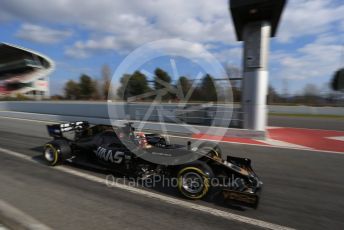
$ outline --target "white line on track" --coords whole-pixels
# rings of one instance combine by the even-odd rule
[[[247,217],[232,213],[204,206],[170,197],[141,189],[123,184],[115,183],[110,186],[120,189],[137,194],[147,197],[157,199],[161,201],[181,207],[195,210],[203,212],[214,216],[223,218],[231,221],[235,221],[267,229],[276,230],[294,230],[291,228],[252,218]],[[90,181],[106,185],[106,180],[102,178],[84,173],[64,166],[60,166],[51,168],[72,175],[77,176]],[[21,153],[20,153],[2,148],[0,148],[0,151],[6,154],[13,156],[35,163],[38,163],[30,157]]]
[[[35,230],[52,230],[50,227],[44,224],[25,213],[8,203],[2,200],[0,200],[0,220],[1,220],[3,224],[7,225],[9,228],[14,229]],[[4,229],[8,229],[3,227],[2,227],[0,223],[0,230]]]
[[[259,142],[266,143],[266,144],[278,147],[283,147],[287,148],[300,149],[312,150],[314,151],[315,149],[308,147],[291,143],[283,141],[267,138],[265,139],[267,140],[258,140]]]
[[[326,137],[326,138],[339,141],[344,141],[344,136],[337,136],[333,137]]]
[[[6,228],[2,225],[0,223],[0,230],[8,230],[8,228]]]

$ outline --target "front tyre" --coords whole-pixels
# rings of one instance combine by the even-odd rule
[[[190,167],[185,167],[181,169],[178,173],[177,177],[178,181],[178,189],[181,194],[185,197],[191,199],[200,199],[206,196],[208,193],[210,189],[210,177],[209,173],[206,173],[201,167],[193,166],[188,166]]]

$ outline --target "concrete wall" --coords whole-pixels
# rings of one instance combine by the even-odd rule
[[[231,112],[227,112],[231,109],[227,106],[219,106],[211,105],[204,107],[200,107],[197,105],[188,104],[186,109],[179,108],[177,104],[166,104],[157,106],[153,106],[149,103],[135,104],[112,103],[98,102],[46,102],[4,102],[0,103],[0,110],[45,114],[86,117],[101,118],[124,119],[134,120],[159,121],[159,111],[164,121],[172,123],[179,123],[182,121],[189,123],[203,125],[209,125],[213,119],[216,126],[224,126],[228,127],[228,125],[223,125],[232,122],[232,127],[240,127],[240,117],[236,111],[235,115],[230,119]],[[145,114],[151,109],[151,113],[149,117],[145,117]],[[197,111],[188,111],[196,108]]]
[[[49,114],[77,116],[81,115],[103,118],[108,117],[108,112],[107,103],[103,102],[70,102],[66,101],[60,102],[33,102],[0,102],[0,110],[27,112],[36,113]],[[308,114],[331,115],[344,115],[344,107],[321,107],[299,106],[283,106],[273,105],[268,107],[270,113],[297,114]],[[129,115],[132,119],[142,119],[149,108],[150,104],[148,103],[136,104],[132,104],[125,106],[121,103],[110,103],[110,109],[116,111],[116,115],[119,119]],[[220,115],[230,108],[228,105],[225,109],[223,105],[214,106],[216,105],[210,105],[202,109],[196,114],[190,112],[184,117],[198,117],[203,118],[209,115],[216,110]],[[164,104],[163,107],[167,112],[174,114],[178,108],[178,104]],[[157,110],[153,108],[152,117],[158,117]],[[234,113],[238,112],[238,105],[233,105]],[[188,106],[195,106],[195,104],[188,104]],[[234,117],[238,119],[240,117]]]
[[[106,103],[90,103],[68,102],[4,102],[5,105],[0,106],[0,108],[4,108],[9,111],[25,112],[34,113],[49,114],[62,115],[73,116],[77,116],[84,115],[82,116],[100,117],[105,117],[107,114],[107,110]]]
[[[0,102],[0,111],[8,110],[7,109],[7,102]]]

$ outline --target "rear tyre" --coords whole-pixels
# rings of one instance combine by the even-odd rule
[[[46,161],[49,164],[47,165],[54,166],[63,163],[63,161],[71,157],[71,150],[69,145],[67,141],[61,140],[56,140],[46,144],[44,147],[43,156]]]
[[[177,176],[178,184],[178,189],[181,194],[186,198],[195,200],[204,198],[208,194],[210,190],[210,183],[213,176],[212,170],[206,164],[196,165],[192,165],[186,166],[180,169]]]

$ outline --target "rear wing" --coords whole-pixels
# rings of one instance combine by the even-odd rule
[[[86,121],[80,121],[76,122],[59,124],[47,125],[47,129],[50,136],[53,137],[62,137],[63,135],[63,133],[73,131],[82,131],[88,128],[89,127],[89,123]]]

